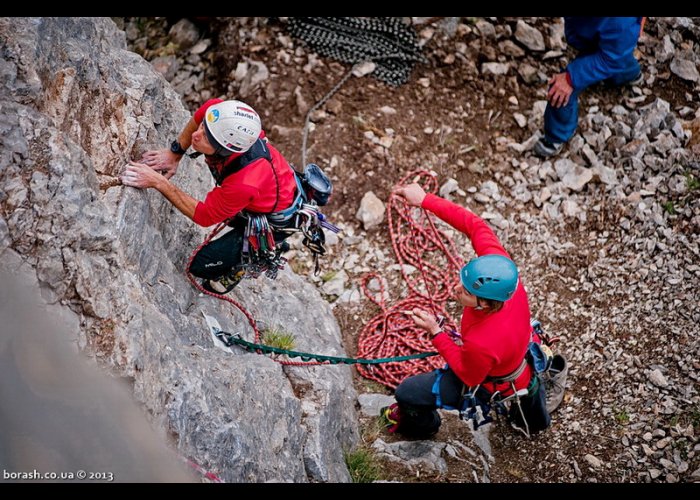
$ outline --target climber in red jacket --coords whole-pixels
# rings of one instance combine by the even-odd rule
[[[464,307],[461,323],[461,346],[440,326],[433,314],[417,309],[413,310],[414,322],[432,337],[432,343],[447,362],[447,367],[431,372],[408,377],[395,390],[396,403],[381,410],[391,431],[397,431],[408,436],[425,438],[438,431],[441,421],[436,409],[441,408],[464,410],[464,394],[480,385],[475,397],[487,403],[493,394],[506,397],[521,389],[530,389],[530,393],[519,400],[521,410],[511,416],[517,425],[522,425],[522,419],[526,418],[530,432],[547,428],[550,416],[546,413],[544,388],[532,383],[533,371],[524,360],[531,338],[530,313],[526,291],[518,278],[518,270],[494,233],[482,219],[465,208],[432,194],[428,194],[417,184],[409,184],[396,191],[412,205],[428,210],[469,237],[477,256],[460,270],[460,282],[453,291],[454,299]]]
[[[242,102],[211,99],[199,108],[169,149],[147,151],[138,162],[130,162],[121,179],[124,185],[140,188],[154,188],[161,192],[178,210],[198,224],[205,227],[232,219],[243,211],[261,214],[276,214],[281,221],[288,221],[296,210],[299,197],[294,171],[285,159],[266,139],[259,116],[253,108]],[[227,294],[239,281],[242,274],[240,266],[246,220],[238,216],[230,224],[233,230],[214,240],[200,250],[193,261],[190,270],[193,275],[204,279],[203,286],[210,291]],[[197,152],[191,156],[203,155],[216,184],[202,203],[181,190],[168,180],[175,174],[181,158],[190,146]],[[289,234],[273,230],[275,243],[281,242]]]

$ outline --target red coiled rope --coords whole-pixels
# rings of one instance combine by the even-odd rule
[[[446,317],[445,326],[455,328],[456,323],[445,310],[445,303],[458,279],[458,272],[465,263],[460,257],[451,238],[435,227],[432,217],[426,211],[409,206],[404,198],[392,191],[387,206],[387,214],[391,242],[405,281],[409,289],[408,297],[387,307],[382,277],[375,273],[365,275],[362,282],[362,288],[366,296],[381,309],[381,313],[374,317],[359,333],[357,357],[374,359],[407,355],[434,350],[427,333],[416,326],[411,318],[404,312],[419,308]],[[444,359],[439,356],[381,365],[358,366],[359,373],[364,377],[378,382],[392,389],[408,376],[430,371],[444,365]],[[437,179],[427,171],[419,170],[406,176],[400,181],[400,185],[421,180],[425,191],[435,193],[437,189]],[[371,294],[368,286],[371,279],[376,279],[379,283],[378,295]],[[417,268],[413,278],[406,273],[405,264]]]

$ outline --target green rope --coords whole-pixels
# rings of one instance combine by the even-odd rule
[[[266,354],[281,354],[286,355],[291,358],[299,357],[306,362],[313,360],[335,364],[360,364],[369,365],[393,362],[400,362],[408,360],[424,358],[438,355],[438,352],[427,352],[411,355],[374,359],[362,359],[341,357],[322,355],[295,351],[249,342],[242,339],[237,333],[236,335],[221,331],[219,331],[214,334],[222,343],[228,347],[235,345],[242,347],[250,352],[261,351]]]

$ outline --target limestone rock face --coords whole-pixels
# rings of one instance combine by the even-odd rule
[[[359,440],[354,406],[356,399],[348,366],[285,367],[263,356],[215,346],[201,312],[217,317],[223,328],[252,340],[252,331],[244,315],[221,301],[199,295],[182,273],[190,254],[206,234],[176,210],[158,192],[123,187],[117,179],[125,164],[147,150],[167,146],[190,117],[168,82],[138,55],[126,50],[125,36],[110,19],[62,18],[2,18],[0,26],[0,253],[9,248],[34,268],[45,301],[68,307],[80,316],[79,347],[112,367],[115,372],[133,380],[133,393],[173,441],[180,454],[217,473],[224,481],[350,481],[342,453]],[[330,309],[315,289],[288,270],[274,282],[264,278],[242,283],[233,294],[262,324],[295,333],[297,350],[343,355],[339,329]],[[213,184],[204,164],[184,158],[174,181],[183,190],[201,200]]]

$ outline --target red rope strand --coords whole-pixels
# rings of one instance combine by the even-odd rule
[[[191,254],[186,267],[185,273],[188,279],[193,286],[202,293],[228,302],[238,309],[247,319],[255,335],[254,343],[261,344],[261,333],[253,316],[244,306],[232,298],[225,295],[212,292],[205,289],[190,272],[190,268],[194,259],[198,252],[212,240],[227,224],[223,222],[214,228],[214,229],[196,249]],[[309,366],[329,364],[328,362],[321,362],[317,361],[303,362],[271,358],[280,364],[288,366]],[[263,354],[259,351],[258,354]]]

